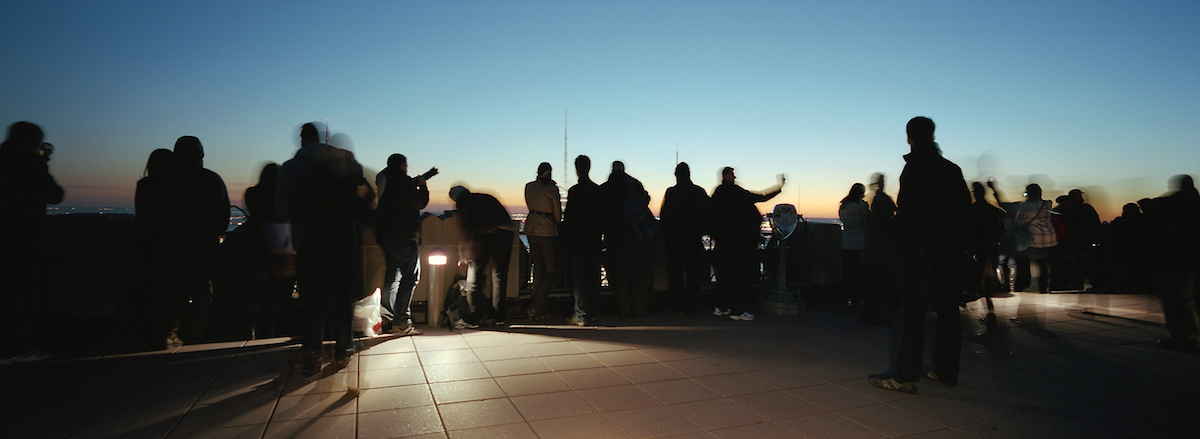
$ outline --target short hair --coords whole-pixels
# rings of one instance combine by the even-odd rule
[[[450,198],[454,201],[457,202],[463,195],[470,194],[470,191],[466,188],[460,185],[451,188],[449,191]]]
[[[910,140],[914,142],[932,142],[934,139],[935,124],[931,119],[921,116],[911,118],[906,127],[906,132]]]
[[[10,145],[33,149],[41,146],[44,139],[44,133],[38,125],[23,121],[12,123],[8,128],[6,138],[3,142],[3,145]]]
[[[543,162],[541,163],[540,163],[537,169],[537,173],[539,176],[547,171],[552,170],[552,166],[547,162]]]
[[[191,161],[198,161],[204,158],[203,146],[198,138],[194,136],[180,136],[177,140],[174,146],[174,153],[177,159],[184,162]]]
[[[623,162],[619,161],[614,161],[612,164],[612,169],[613,171],[617,171],[624,172],[625,170],[625,166]]]
[[[402,154],[397,153],[390,155],[387,161],[387,167],[398,167],[402,166],[407,165],[407,158]]]
[[[1025,191],[1027,197],[1038,198],[1040,199],[1043,193],[1042,188],[1037,183],[1033,183],[1026,186]]]
[[[685,162],[679,162],[676,167],[674,173],[675,176],[681,178],[690,178],[690,166]]]
[[[300,132],[300,136],[302,140],[310,139],[315,141],[320,139],[319,132],[316,127],[313,123],[305,123],[301,128]]]
[[[734,172],[734,168],[730,167],[724,167],[721,172],[722,175],[731,174]]]
[[[579,155],[575,160],[575,167],[577,171],[582,172],[580,173],[590,171],[591,167],[591,161],[589,157],[585,155]]]

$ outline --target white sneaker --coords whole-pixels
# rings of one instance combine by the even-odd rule
[[[732,320],[745,321],[751,321],[755,319],[755,315],[749,312],[745,312],[739,315],[731,315],[728,317]]]
[[[453,324],[454,328],[459,329],[474,329],[479,327],[479,325],[469,323],[460,318]]]
[[[717,307],[715,309],[714,307],[713,315],[716,316],[730,315],[731,311],[729,308],[722,310],[721,308]]]

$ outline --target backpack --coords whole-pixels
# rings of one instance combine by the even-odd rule
[[[447,290],[443,303],[443,310],[438,319],[437,325],[440,327],[453,327],[456,322],[471,314],[471,308],[466,296],[465,289],[466,279],[460,276],[456,276],[455,281]]]

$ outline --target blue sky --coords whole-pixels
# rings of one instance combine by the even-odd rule
[[[457,183],[499,196],[514,212],[524,211],[521,191],[543,160],[553,164],[559,184],[574,184],[574,173],[563,179],[564,110],[569,108],[569,155],[588,154],[594,161],[593,179],[603,181],[611,161],[621,159],[652,194],[655,211],[672,179],[676,153],[691,165],[696,183],[711,190],[722,166],[735,166],[741,185],[753,190],[773,186],[779,173],[789,176],[783,194],[771,202],[794,203],[806,217],[836,216],[836,204],[854,182],[865,182],[874,171],[888,174],[893,195],[907,148],[902,127],[914,115],[933,117],[944,154],[961,166],[968,181],[997,177],[1007,195],[1017,197],[1026,182],[1039,182],[1051,197],[1079,186],[1108,219],[1122,204],[1165,192],[1169,176],[1200,170],[1200,1],[975,2],[971,1],[765,2],[565,2],[399,1],[357,2],[47,2],[4,5],[0,17],[1,64],[7,84],[0,91],[0,122],[30,121],[42,125],[57,149],[50,169],[67,190],[65,205],[132,206],[133,188],[152,149],[171,146],[179,135],[197,135],[207,148],[206,166],[224,176],[236,205],[265,162],[281,162],[293,156],[300,123],[326,120],[373,175],[393,152],[406,153],[415,172],[436,165],[443,173],[431,181],[433,211],[448,206],[447,188]]]

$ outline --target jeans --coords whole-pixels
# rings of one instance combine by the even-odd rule
[[[718,238],[716,247],[718,288],[719,294],[716,307],[724,309],[730,309],[732,315],[738,315],[749,311],[753,304],[755,296],[751,286],[758,274],[758,262],[755,258],[755,252],[758,244],[754,241],[740,241],[727,239],[723,242]]]
[[[412,240],[390,240],[379,243],[386,259],[386,269],[384,283],[385,290],[382,296],[382,306],[392,314],[391,321],[393,326],[412,324],[411,315],[411,300],[415,289],[420,280],[420,257],[417,243]]]
[[[350,353],[353,349],[351,331],[354,299],[362,290],[361,257],[359,245],[313,246],[305,248],[297,253],[297,286],[302,306],[303,334],[302,352],[320,352],[325,334],[332,335],[339,353]]]
[[[952,247],[915,245],[901,249],[903,328],[896,370],[899,382],[917,382],[921,374],[924,349],[926,310],[930,306],[937,315],[934,360],[934,370],[944,382],[956,382],[958,378],[961,346],[961,325],[959,311],[959,300],[955,280],[957,257]]]
[[[599,299],[600,284],[601,252],[590,252],[570,253],[569,258],[571,281],[571,287],[574,298],[574,315],[576,319],[584,321],[590,316],[597,314],[596,306]]]
[[[693,309],[696,301],[700,300],[701,286],[710,283],[709,268],[701,239],[697,236],[693,238],[667,239],[667,258],[668,284],[670,292],[670,307],[677,312],[689,312]]]

